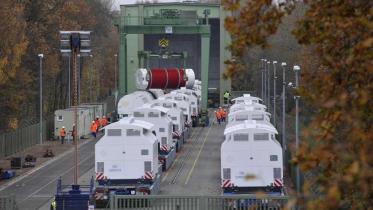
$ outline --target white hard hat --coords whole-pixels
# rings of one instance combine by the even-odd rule
[[[102,117],[105,118],[105,116]]]
[[[92,121],[92,123],[95,123],[95,121]]]
[[[65,126],[62,126],[62,128],[65,128]]]

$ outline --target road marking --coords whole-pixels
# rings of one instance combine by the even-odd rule
[[[210,126],[205,138],[201,147],[195,160],[191,169],[188,174],[187,178],[185,182],[185,185],[188,184],[190,178],[192,173],[193,173],[194,169],[199,158],[204,146],[208,136],[210,132],[212,127]]]
[[[169,169],[170,170],[167,170],[164,176],[161,181],[162,182],[166,181],[165,180],[168,176],[171,169],[179,159],[180,157],[181,155],[182,157],[182,153],[179,153],[179,156],[178,154],[175,160]],[[191,136],[189,140],[193,139],[195,137],[194,134],[196,134],[196,129],[193,129]],[[185,150],[184,148],[183,152],[183,154]],[[185,145],[184,143],[183,145]]]
[[[35,195],[47,186],[54,182],[61,177],[62,177],[68,173],[76,167],[74,166],[73,166],[64,173],[62,175],[58,176],[46,184],[41,187],[33,193],[31,194],[20,202],[18,203],[21,203],[25,201],[31,197],[33,197]],[[79,161],[78,165],[79,165],[83,162],[84,162],[89,159],[91,159],[93,155],[92,155],[88,157],[80,161]]]
[[[73,152],[74,150],[74,148],[72,148],[68,150],[59,155],[54,158],[43,163],[39,166],[18,177],[15,178],[11,181],[7,183],[0,187],[0,191],[2,191],[12,185],[20,181],[36,172],[58,160],[62,159],[64,157],[68,154]],[[89,140],[87,140],[79,145],[78,148],[79,148],[91,141]]]

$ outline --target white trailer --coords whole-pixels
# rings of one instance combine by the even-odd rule
[[[158,98],[163,95],[163,91],[162,90],[154,89],[149,89],[151,90],[143,91],[136,91],[130,94],[123,96],[119,101],[117,110],[119,118],[127,117],[133,110],[145,104]]]
[[[161,167],[158,163],[158,152],[156,136],[152,132],[154,125],[150,123],[130,117],[128,117],[117,122],[111,124],[105,127],[105,135],[95,144],[95,165],[96,181],[94,195],[96,202],[96,207],[101,205],[105,206],[108,202],[109,197],[113,194],[130,195],[156,194],[159,190],[160,180],[162,171]]]
[[[221,146],[221,180],[223,193],[254,193],[260,191],[268,192],[270,194],[281,194],[283,183],[283,164],[282,149],[280,144],[275,137],[277,130],[270,124],[257,123],[256,121],[245,121],[245,122],[226,128],[224,132],[225,140]]]
[[[199,99],[196,93],[196,91],[189,89],[183,88],[178,89],[171,92],[173,92],[186,94],[188,98],[191,105],[192,112],[191,116],[193,127],[196,127],[198,123],[199,119],[199,116],[201,112],[201,104]]]
[[[191,105],[188,98],[185,94],[181,93],[178,93],[172,92],[167,94],[159,98],[161,99],[174,100],[178,102],[179,102],[180,108],[183,112],[184,118],[185,120],[184,125],[185,123],[184,136],[184,143],[186,140],[190,135],[191,131],[190,127],[192,126],[191,115]]]
[[[104,115],[106,115],[107,109],[106,104],[104,103],[84,103],[78,106],[81,107],[91,107],[94,111],[92,120],[93,120],[97,117],[101,118]]]
[[[263,111],[258,111],[253,108],[255,107],[245,107],[245,109],[238,110],[233,112],[229,112],[228,117],[228,122],[227,127],[232,126],[237,124],[242,123],[247,120],[255,120],[259,123],[265,123],[270,124],[270,113]]]
[[[176,151],[175,144],[173,141],[172,134],[173,130],[172,121],[168,116],[167,113],[169,109],[159,106],[148,104],[146,104],[134,110],[129,116],[141,120],[154,124],[153,130],[156,136],[158,141],[159,155],[159,159],[163,165],[163,169],[166,170],[169,168],[176,157]]]
[[[60,129],[64,126],[65,127],[66,135],[66,139],[71,141],[72,137],[72,133],[74,121],[74,110],[75,109],[71,108],[69,109],[57,110],[55,111],[54,122],[54,135],[55,139],[59,139],[59,133]],[[92,110],[91,108],[85,107],[78,107],[77,110],[77,114],[78,132],[77,134],[79,138],[84,138],[88,135],[90,134],[90,127],[92,120],[91,116]]]
[[[257,97],[252,96],[249,94],[243,94],[243,96],[232,99],[232,101],[236,104],[241,104],[250,102],[255,103],[261,103],[262,101],[263,100]]]
[[[176,101],[171,99],[158,99],[151,102],[149,103],[154,105],[164,107],[168,109],[167,116],[172,120],[173,126],[173,131],[172,136],[174,141],[176,145],[176,152],[178,152],[183,144],[183,136],[184,126],[185,128],[184,121],[185,123],[183,112],[180,107],[179,102]]]
[[[229,112],[234,112],[238,110],[242,110],[246,108],[247,107],[252,107],[255,109],[253,110],[260,111],[266,111],[266,106],[262,104],[256,103],[249,102],[245,103],[239,104],[234,104],[230,107]]]

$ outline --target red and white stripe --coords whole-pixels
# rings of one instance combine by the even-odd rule
[[[180,131],[174,131],[172,134],[173,138],[179,138],[181,135]]]
[[[167,145],[162,145],[160,149],[163,151],[166,151],[167,153],[168,149]]]
[[[148,180],[152,180],[153,178],[152,172],[147,171],[146,173],[145,171],[144,179]]]
[[[187,121],[189,122],[185,122],[185,126],[187,127],[191,127],[192,125],[192,121]]]
[[[274,186],[277,187],[282,187],[283,185],[283,183],[281,179],[275,179],[274,182]]]
[[[233,187],[233,182],[232,184],[231,180],[225,179],[227,180],[223,180],[222,185],[223,188]]]
[[[95,200],[103,200],[104,198],[104,193],[101,193],[97,192],[94,194]]]
[[[101,180],[105,179],[104,173],[102,172],[96,172],[96,180]]]

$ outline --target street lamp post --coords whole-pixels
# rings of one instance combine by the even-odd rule
[[[271,106],[270,93],[270,63],[272,62],[268,61],[267,64],[267,82],[266,80],[267,84],[267,97],[268,109],[269,111]]]
[[[114,88],[115,86],[114,90],[117,91],[117,66],[118,62],[117,58],[118,60],[118,55],[116,54],[114,54],[115,59],[115,63],[114,78]]]
[[[264,76],[264,80],[263,83],[264,83],[263,85],[264,89],[263,98],[262,98],[264,102],[264,104],[267,104],[267,82],[266,84],[267,76],[267,59],[262,60],[265,62],[263,62],[264,74],[263,72]]]
[[[299,100],[300,96],[299,95],[295,95],[294,97],[295,101],[296,111],[295,127],[296,143],[296,152],[298,152],[299,146]],[[296,168],[296,187],[298,195],[300,195],[301,190],[300,189],[300,177],[299,162]],[[296,84],[295,85],[296,88],[299,88],[299,77],[300,67],[298,66],[294,66],[293,69],[295,73]]]
[[[70,109],[71,105],[71,55],[70,53],[68,54],[69,60],[68,65],[69,63],[68,72],[68,106]]]
[[[43,142],[43,124],[42,119],[43,115],[43,111],[42,94],[43,96],[42,89],[42,67],[44,54],[40,54],[38,55],[39,59],[40,66],[39,71],[39,95],[40,93],[39,100],[40,98],[39,105],[39,143],[42,144]]]
[[[263,73],[264,75],[264,69],[263,71],[264,67],[263,62],[264,59],[261,59],[260,62],[261,77],[261,97],[263,100],[263,94],[264,90],[263,83],[264,77]]]
[[[92,102],[92,97],[93,99],[92,92],[92,64],[93,60],[92,62],[93,55],[91,54],[89,55],[90,59],[90,63],[89,74],[89,102]]]
[[[274,74],[273,83],[273,126],[276,127],[276,78],[277,80],[276,71],[276,67],[277,61],[273,61],[273,76]]]
[[[288,65],[284,62],[283,61],[281,65],[282,67],[282,76],[283,76],[282,80],[283,84],[282,89],[282,140],[283,156],[284,160],[283,162],[285,163],[287,159],[286,158],[286,152],[285,154],[286,148],[286,132],[285,127],[286,129],[285,122],[285,116],[286,118],[285,111],[286,89],[286,75],[285,77],[286,69],[286,65]]]

